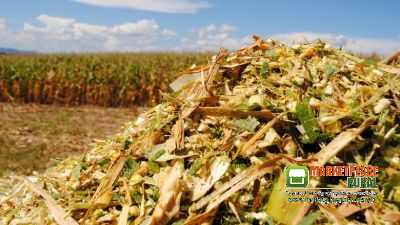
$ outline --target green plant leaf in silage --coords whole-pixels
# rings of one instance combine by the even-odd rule
[[[285,91],[285,95],[293,100],[297,100],[298,94],[293,90],[288,89],[286,90]]]
[[[51,196],[56,200],[60,198],[63,198],[65,195],[61,193],[52,193]]]
[[[131,197],[133,205],[134,204],[140,204],[142,200],[142,195],[138,192],[133,192],[132,194],[131,192]]]
[[[160,190],[157,186],[153,186],[151,189],[151,193],[152,193],[151,195],[154,200],[157,201],[160,196]]]
[[[129,157],[126,162],[127,169],[128,168],[136,171],[137,170],[139,169],[139,163],[138,163],[130,157]]]
[[[330,75],[334,73],[336,69],[334,66],[328,65],[324,68],[324,70],[325,74]]]
[[[158,163],[153,161],[149,161],[147,164],[149,171],[151,174],[155,174],[160,172],[160,168]]]
[[[359,107],[359,105],[358,101],[354,100],[350,103],[350,107],[353,109],[357,109],[356,110],[353,115],[353,118],[357,120],[361,120],[365,119],[365,116],[363,112]]]
[[[146,156],[150,161],[153,161],[157,159],[163,155],[166,151],[164,148],[164,145],[158,145],[154,146],[152,150],[147,153]]]
[[[273,59],[277,58],[278,54],[275,49],[271,49],[267,51],[266,50],[265,55],[267,57]]]
[[[126,150],[128,149],[132,142],[127,139],[124,141],[124,144],[123,149]]]
[[[265,77],[269,75],[269,66],[268,62],[264,62],[260,71],[260,75],[263,77]]]
[[[317,219],[320,215],[320,212],[318,211],[310,213],[300,221],[299,225],[311,225],[315,223]]]
[[[321,131],[320,127],[317,120],[314,115],[312,110],[309,105],[309,98],[305,98],[303,102],[297,104],[296,108],[296,112],[297,116],[301,123],[304,129],[306,134],[309,138],[303,141],[306,143],[311,143],[315,142],[318,138]]]
[[[252,132],[254,132],[257,127],[260,123],[258,120],[253,117],[250,117],[250,116],[246,119],[237,119],[233,120],[233,124],[238,127],[249,131]]]
[[[197,158],[199,159],[194,160],[191,166],[189,171],[191,175],[197,174],[195,173],[202,167],[203,163],[204,162],[202,158]]]
[[[122,197],[117,193],[113,192],[112,195],[112,200],[120,202],[122,199]]]
[[[89,191],[87,190],[77,190],[79,191],[75,191],[74,194],[78,196],[85,196],[89,194]]]
[[[383,185],[383,189],[385,190],[385,197],[386,199],[393,188],[399,186],[400,184],[400,176],[396,174],[394,174],[392,178],[388,182]]]
[[[124,166],[124,176],[129,178],[138,170],[140,166],[139,163],[134,160],[130,157],[129,157],[126,162]]]
[[[107,167],[109,164],[111,160],[107,158],[104,158],[99,161],[99,165],[102,167]]]

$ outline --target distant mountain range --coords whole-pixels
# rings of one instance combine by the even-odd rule
[[[38,52],[33,51],[29,51],[21,50],[10,48],[1,48],[0,46],[0,54],[34,54]]]

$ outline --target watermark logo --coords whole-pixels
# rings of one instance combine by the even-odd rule
[[[309,171],[307,167],[305,166],[288,166],[286,169],[286,183],[287,187],[291,187],[291,188],[295,187],[304,188],[308,186],[309,182]]]

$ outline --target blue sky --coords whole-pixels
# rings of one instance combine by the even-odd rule
[[[192,51],[217,50],[220,46],[235,49],[251,41],[251,35],[258,34],[266,38],[273,37],[289,44],[306,40],[311,41],[320,38],[336,46],[354,51],[367,53],[375,51],[381,54],[387,54],[400,49],[400,1],[393,0],[381,1],[342,0],[332,1],[301,0],[265,1],[246,1],[178,0],[17,0],[1,2],[0,13],[0,47],[7,47],[44,52],[126,51],[188,50]]]

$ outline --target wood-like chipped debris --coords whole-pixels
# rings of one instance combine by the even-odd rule
[[[94,143],[90,151],[79,158],[68,158],[38,176],[24,178],[9,176],[0,180],[0,224],[127,224],[144,225],[167,224],[347,224],[392,224],[400,222],[400,175],[399,171],[400,153],[400,74],[397,59],[390,58],[378,63],[373,63],[332,47],[322,41],[288,47],[273,39],[264,40],[255,36],[255,42],[231,53],[222,48],[206,65],[195,66],[178,74],[183,77],[173,83],[173,93],[161,93],[166,101],[139,116],[136,121],[127,123],[121,133]],[[304,165],[309,166],[338,165],[379,166],[378,184],[379,188],[376,202],[367,204],[354,203],[334,204],[288,203],[283,169],[289,165]],[[322,177],[310,181],[312,187],[345,187],[345,180]]]

